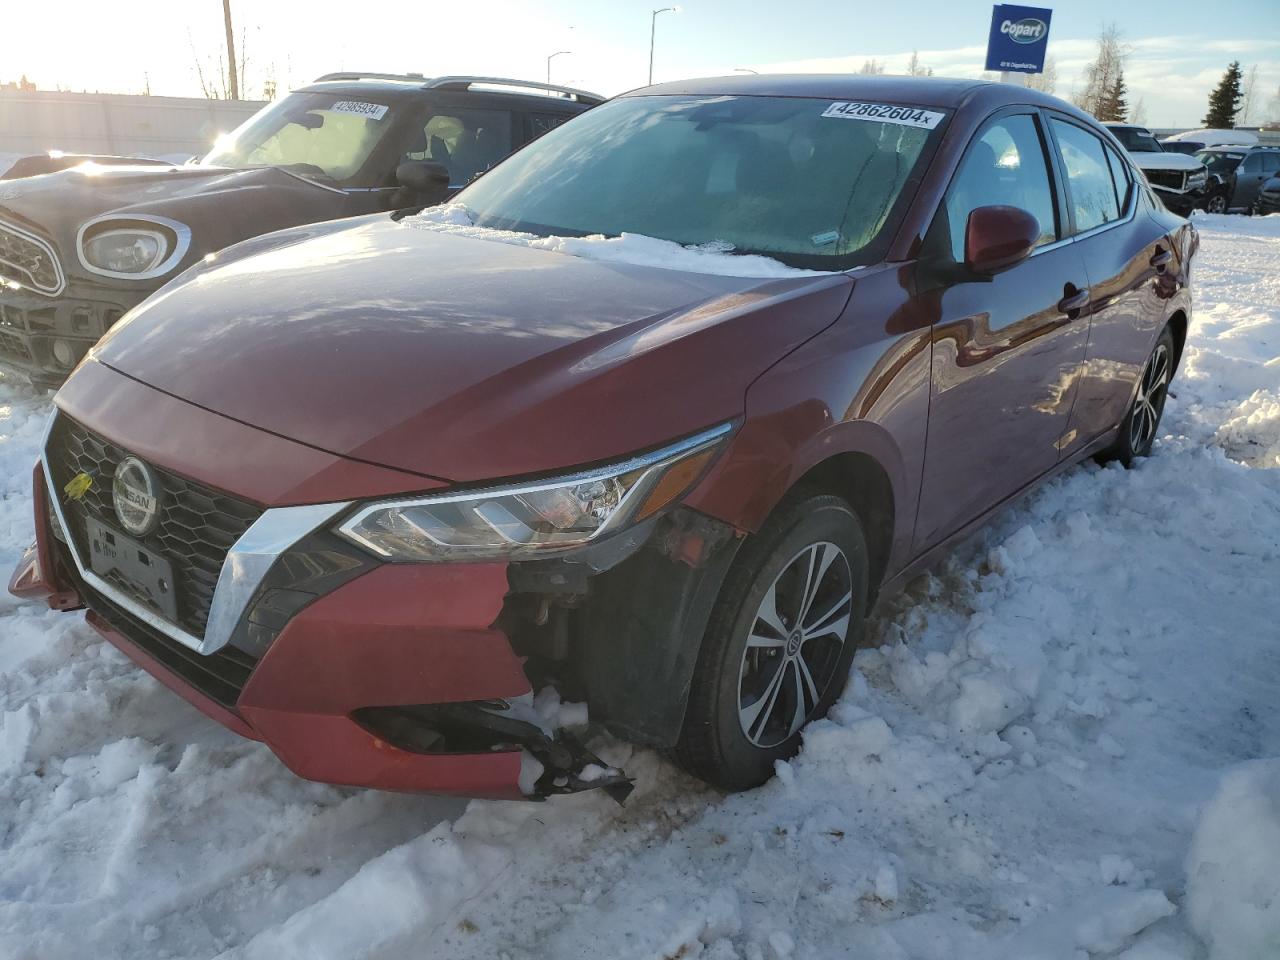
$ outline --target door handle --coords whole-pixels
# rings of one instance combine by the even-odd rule
[[[1064,297],[1058,302],[1057,307],[1060,312],[1067,315],[1071,319],[1075,319],[1083,308],[1089,303],[1090,293],[1088,288],[1081,289],[1069,283],[1064,288]]]
[[[1157,247],[1157,251],[1150,259],[1150,264],[1159,273],[1163,273],[1165,269],[1172,259],[1172,252]]]

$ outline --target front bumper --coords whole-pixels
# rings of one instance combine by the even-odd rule
[[[1153,191],[1160,199],[1167,209],[1182,216],[1187,216],[1196,208],[1202,206],[1207,192],[1203,187],[1180,192],[1153,186]]]
[[[295,614],[259,661],[237,653],[248,679],[233,697],[225,675],[220,686],[210,674],[220,668],[199,654],[159,640],[79,579],[50,526],[43,472],[37,468],[35,479],[37,538],[13,574],[9,590],[19,596],[44,599],[53,609],[89,606],[88,623],[144,669],[211,718],[239,734],[263,742],[297,775],[317,781],[382,789],[504,799],[521,799],[521,749],[451,750],[417,751],[398,746],[376,732],[363,717],[372,709],[480,701],[499,703],[531,693],[531,686],[505,635],[494,626],[508,590],[505,564],[441,565],[378,565]]]
[[[56,385],[62,382],[78,362],[107,330],[147,294],[104,299],[92,290],[81,290],[73,280],[64,292],[56,298],[46,298],[29,292],[0,290],[0,367],[18,372],[38,385]],[[60,361],[55,354],[55,345],[60,341],[66,345],[58,350],[67,355]]]

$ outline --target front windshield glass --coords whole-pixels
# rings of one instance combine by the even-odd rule
[[[204,165],[240,168],[260,166],[279,166],[303,175],[333,181],[346,181],[357,173],[390,127],[394,111],[388,104],[367,101],[352,95],[312,93],[294,93],[260,111],[232,133],[220,139],[215,148],[199,162]]]
[[[922,156],[940,133],[946,111],[930,108],[848,103],[823,99],[740,96],[639,96],[609,102],[552,131],[477,180],[457,197],[477,225],[551,236],[642,234],[687,245],[711,244],[724,251],[766,255],[796,267],[839,269],[876,259],[873,249],[899,205],[914,190],[903,189],[923,172]]]
[[[1206,150],[1195,154],[1196,158],[1207,168],[1210,173],[1230,174],[1244,158],[1245,153],[1230,153],[1218,151]]]
[[[1147,131],[1134,128],[1112,128],[1112,132],[1126,149],[1130,152],[1165,152],[1160,143]]]

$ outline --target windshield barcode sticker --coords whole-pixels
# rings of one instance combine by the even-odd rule
[[[915,107],[861,102],[834,102],[823,112],[822,117],[830,117],[881,122],[927,129],[934,129],[944,117],[944,113]]]
[[[356,101],[343,101],[334,103],[329,112],[353,114],[359,115],[371,120],[380,120],[388,111],[388,106]]]

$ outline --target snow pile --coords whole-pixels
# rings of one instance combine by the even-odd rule
[[[4,173],[19,159],[26,155],[13,153],[0,153],[0,176]]]
[[[429,208],[401,222],[415,227],[466,238],[513,244],[589,259],[724,276],[752,278],[777,278],[824,275],[820,272],[789,267],[771,258],[757,255],[734,255],[731,246],[712,243],[694,246],[688,246],[639,234],[624,233],[617,237],[598,235],[584,237],[538,236],[533,234],[476,226],[463,204],[451,203]]]
[[[591,792],[540,804],[465,803],[324,787],[295,779],[263,746],[238,739],[196,713],[97,638],[79,619],[0,597],[0,957],[39,960],[79,957],[383,960],[417,955],[467,960],[659,960],[1269,960],[1278,955],[1276,863],[1280,861],[1280,653],[1276,646],[1276,584],[1280,579],[1280,471],[1268,456],[1280,371],[1280,218],[1198,217],[1205,243],[1197,268],[1197,314],[1154,455],[1131,470],[1087,464],[1067,472],[1013,507],[990,528],[878,613],[844,696],[766,787],[729,798],[702,787],[649,752],[614,743],[590,744],[607,765],[624,768],[638,783],[625,809]],[[31,535],[29,474],[48,400],[0,378],[0,563],[12,564]],[[547,725],[579,725],[583,710],[547,692],[521,707]]]
[[[1256,960],[1280,956],[1280,759],[1241,764],[1224,775],[1221,788],[1201,816],[1186,863],[1188,908],[1191,924],[1209,946],[1211,960]]]

